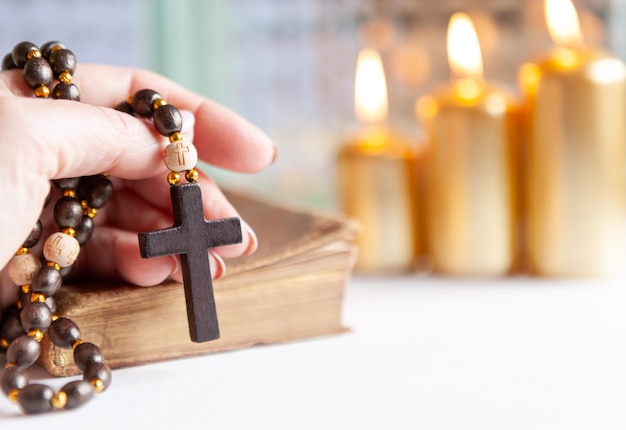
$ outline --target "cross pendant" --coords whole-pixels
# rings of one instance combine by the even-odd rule
[[[242,242],[241,224],[238,218],[232,218],[209,221],[205,220],[200,186],[195,182],[170,187],[170,194],[173,208],[174,224],[171,228],[139,234],[139,241],[142,258],[150,258],[160,256],[180,254],[189,327],[191,340],[195,342],[203,342],[216,339],[220,336],[207,249],[219,246]]]

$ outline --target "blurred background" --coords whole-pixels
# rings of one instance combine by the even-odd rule
[[[75,52],[80,62],[96,62],[147,68],[163,74],[235,111],[266,131],[280,146],[280,158],[276,164],[263,173],[251,175],[234,174],[214,169],[210,171],[223,186],[247,189],[276,200],[322,207],[334,207],[335,155],[342,141],[356,125],[353,106],[355,65],[359,49],[368,46],[375,47],[382,53],[389,91],[389,121],[417,141],[421,134],[415,118],[415,100],[449,77],[445,48],[445,35],[449,18],[453,12],[463,10],[473,18],[481,44],[486,78],[503,82],[515,91],[517,70],[522,63],[532,58],[550,43],[545,26],[542,0],[340,0],[107,0],[89,2],[74,0],[0,0],[0,50],[7,53],[17,41],[28,40],[40,44],[51,39],[61,40]],[[586,40],[609,48],[621,58],[626,58],[626,0],[575,0]]]

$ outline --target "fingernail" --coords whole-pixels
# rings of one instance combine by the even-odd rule
[[[170,277],[171,276],[177,273],[180,269],[180,265],[179,260],[178,258],[174,256],[170,256],[170,258],[173,262],[173,268],[170,273]]]
[[[209,251],[216,263],[216,267],[215,272],[213,275],[213,280],[217,280],[221,278],[225,275],[226,271],[226,265],[224,261],[217,253],[210,251]]]
[[[195,116],[192,111],[186,110],[180,110],[180,111],[182,118],[182,128],[181,132],[184,134],[189,132],[193,130],[194,129],[195,121]]]
[[[279,151],[277,146],[274,146],[273,149],[274,150],[273,157],[271,161],[271,164],[274,164],[278,157]]]
[[[256,234],[254,231],[247,223],[243,222],[242,224],[249,237],[249,243],[247,249],[244,251],[243,255],[249,255],[255,252],[258,247],[258,239]]]

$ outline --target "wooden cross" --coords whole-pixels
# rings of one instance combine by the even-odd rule
[[[189,183],[170,187],[170,191],[174,220],[174,225],[170,228],[153,232],[141,233],[139,239],[141,254],[143,258],[180,254],[191,341],[202,342],[216,339],[220,337],[207,249],[223,245],[238,243],[242,242],[241,224],[238,218],[232,218],[209,221],[205,221],[201,192],[198,183]]]

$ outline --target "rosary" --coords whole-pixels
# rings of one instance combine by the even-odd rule
[[[79,407],[110,386],[112,376],[99,347],[82,339],[79,327],[70,319],[57,315],[54,295],[61,286],[63,277],[69,273],[80,252],[81,247],[89,241],[94,229],[94,220],[99,209],[107,203],[113,191],[113,187],[105,172],[94,176],[53,180],[52,184],[62,195],[55,203],[53,212],[58,231],[50,235],[43,243],[43,259],[32,255],[31,248],[38,244],[42,235],[42,224],[39,220],[8,265],[9,276],[20,292],[18,303],[3,312],[0,328],[0,348],[6,349],[6,365],[0,377],[0,387],[11,401],[17,403],[25,413],[32,414]],[[191,341],[204,342],[220,338],[207,250],[213,247],[242,242],[241,224],[238,218],[205,221],[197,169],[198,154],[192,143],[183,141],[181,115],[177,108],[167,103],[156,91],[145,89],[137,92],[115,108],[129,114],[152,119],[158,132],[170,140],[164,151],[164,161],[170,172],[167,176],[172,204],[174,224],[171,228],[139,234],[139,243],[142,257],[147,258],[176,254],[180,255]],[[34,91],[35,97],[80,101],[79,88],[71,82],[77,64],[74,54],[58,42],[49,42],[39,47],[29,42],[20,42],[2,59],[2,70],[23,68],[25,81]],[[56,347],[73,349],[74,362],[83,375],[82,379],[69,382],[57,391],[46,385],[29,382],[26,372],[38,359],[41,351],[40,342],[46,335]],[[45,205],[51,204],[52,189]],[[182,184],[182,172],[187,182]],[[57,82],[51,91],[53,81]]]

